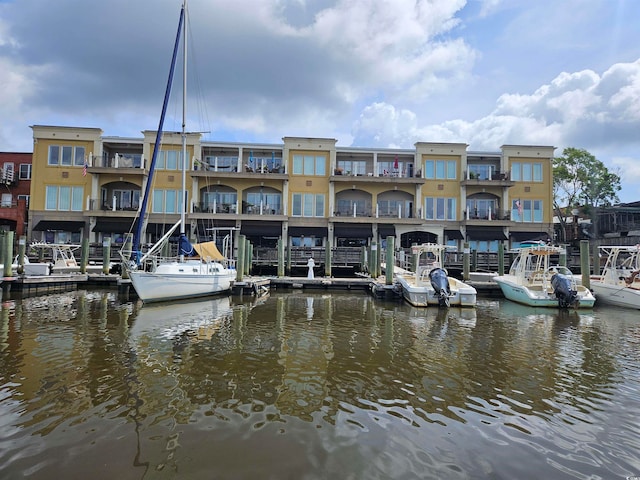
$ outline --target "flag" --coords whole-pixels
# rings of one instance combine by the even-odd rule
[[[397,170],[398,170],[399,166],[398,157],[396,154],[394,164],[394,169]]]
[[[87,171],[88,165],[86,158],[85,157],[85,161],[83,167],[83,176],[85,176],[87,175]]]
[[[523,208],[521,202],[518,200],[517,199],[515,204],[518,211],[519,215],[522,215],[523,211]]]

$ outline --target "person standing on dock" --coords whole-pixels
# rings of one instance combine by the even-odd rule
[[[313,268],[315,267],[315,263],[312,256],[308,260],[307,264],[308,268],[308,274],[307,278],[309,279],[313,279],[314,277],[314,273]]]

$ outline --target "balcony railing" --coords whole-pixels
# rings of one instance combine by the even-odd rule
[[[238,204],[220,203],[199,202],[194,205],[194,213],[230,214],[235,214],[238,212],[237,205]],[[272,215],[282,215],[282,209],[279,207],[274,207],[267,205],[258,205],[244,204],[241,209],[241,213],[247,215],[255,215],[259,216]]]
[[[401,219],[416,218],[415,215],[410,215],[408,214],[414,212],[408,212],[403,209],[394,208],[386,210],[382,210],[378,209],[375,213],[370,209],[363,209],[343,208],[339,208],[334,211],[334,217],[345,217],[362,218],[366,217],[385,218],[397,218]]]
[[[146,162],[142,155],[143,154],[116,154],[110,157],[102,156],[92,156],[90,167],[113,168],[144,168]]]
[[[100,210],[104,212],[108,211],[123,212],[136,212],[139,208],[139,203],[134,203],[130,205],[122,205],[116,202],[115,206],[113,201],[102,201],[98,199],[90,199],[88,205],[88,210],[92,211],[96,211]]]
[[[494,220],[507,221],[511,219],[511,211],[505,211],[493,210],[481,212],[477,211],[466,211],[466,209],[463,213],[463,218],[466,220]]]

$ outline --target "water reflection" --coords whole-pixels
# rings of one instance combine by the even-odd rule
[[[256,301],[222,297],[192,302],[144,306],[119,300],[113,292],[79,292],[3,303],[0,322],[0,477],[59,477],[126,478],[237,478],[564,478],[587,477],[613,478],[640,473],[640,465],[635,454],[640,446],[637,397],[640,383],[640,320],[634,312],[612,309],[575,312],[539,311],[501,300],[480,300],[477,309],[419,309],[403,303],[383,303],[361,294],[274,294]]]

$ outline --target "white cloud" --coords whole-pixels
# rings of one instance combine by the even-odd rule
[[[640,184],[640,155],[633,157],[621,157],[613,156],[611,163],[614,171],[622,177],[623,182],[631,184]],[[633,192],[637,200],[640,192]]]

